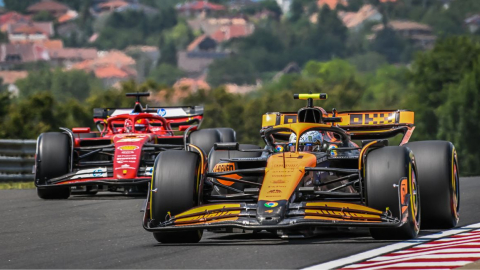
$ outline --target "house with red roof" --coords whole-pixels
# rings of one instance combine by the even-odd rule
[[[227,41],[233,38],[245,37],[250,35],[253,33],[254,29],[253,24],[249,25],[228,25],[220,27],[220,28],[210,36],[218,42],[222,42]]]
[[[0,70],[7,70],[11,69],[16,65],[24,63],[40,61],[46,61],[50,60],[49,58],[48,51],[42,46],[37,44],[31,43],[24,44],[0,44]]]
[[[183,4],[179,4],[176,8],[179,13],[186,16],[193,16],[203,14],[209,14],[215,12],[223,11],[226,10],[226,7],[222,5],[212,3],[208,1],[193,1],[191,2],[187,2]]]
[[[109,87],[116,85],[120,82],[136,78],[137,74],[135,67],[136,63],[134,59],[120,51],[113,50],[106,52],[98,52],[97,57],[73,64],[69,69],[76,69],[83,70],[87,72],[91,72],[98,78],[102,80],[104,86]]]
[[[43,11],[45,11],[49,13],[56,18],[57,18],[63,15],[69,11],[70,9],[67,5],[51,0],[42,0],[27,7],[27,12],[32,15],[38,14],[39,13]]]
[[[17,43],[34,42],[43,41],[47,40],[54,35],[54,30],[52,22],[31,22],[25,23],[15,23],[9,24],[7,28],[7,32],[9,37],[9,41],[12,43]]]
[[[406,39],[412,42],[414,46],[418,48],[425,49],[432,49],[437,38],[433,32],[433,28],[428,25],[420,23],[414,21],[398,20],[393,20],[388,23],[388,27]],[[386,27],[382,24],[378,24],[372,27],[374,34],[370,36],[370,39],[374,39],[379,31],[381,31]]]
[[[0,16],[0,31],[5,32],[7,31],[7,28],[9,24],[16,23],[26,23],[31,22],[31,17],[27,15],[24,15],[14,11],[12,11],[4,14]]]

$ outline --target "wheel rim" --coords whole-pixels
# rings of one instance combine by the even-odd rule
[[[420,226],[419,222],[420,218],[420,203],[419,199],[418,188],[415,171],[413,169],[411,172],[411,207],[412,213],[415,229],[418,232],[420,230]]]
[[[459,183],[457,165],[455,161],[454,160],[453,169],[452,189],[452,196],[451,205],[453,216],[455,223],[458,222],[459,218],[459,196],[460,198],[459,189]]]

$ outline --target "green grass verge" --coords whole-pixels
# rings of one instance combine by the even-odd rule
[[[6,182],[4,183],[0,182],[0,190],[11,189],[34,189],[35,187],[33,180],[32,182]]]

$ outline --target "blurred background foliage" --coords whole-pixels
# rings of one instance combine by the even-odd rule
[[[262,113],[275,111],[296,111],[306,104],[292,99],[293,93],[324,92],[330,94],[327,101],[315,101],[315,105],[330,111],[333,107],[340,111],[378,109],[407,109],[415,111],[416,130],[411,140],[448,140],[454,143],[458,152],[463,175],[480,175],[477,157],[480,149],[477,136],[480,132],[480,92],[480,43],[472,37],[458,36],[439,40],[433,50],[417,54],[411,65],[407,67],[382,64],[375,70],[364,69],[348,61],[335,58],[329,61],[310,61],[304,64],[301,74],[286,74],[264,85],[258,90],[246,95],[228,93],[222,85],[208,91],[198,90],[176,104],[190,105],[205,104],[205,119],[201,127],[231,127],[236,129],[240,142],[262,144],[259,134]],[[133,81],[123,83],[121,90],[114,89],[104,90],[92,75],[79,71],[68,71],[41,69],[18,82],[22,89],[28,89],[16,97],[9,96],[5,90],[0,96],[0,119],[4,125],[0,132],[0,137],[17,139],[35,138],[42,132],[58,130],[58,127],[93,126],[92,111],[94,107],[131,107],[134,101],[123,96],[127,92],[140,91],[165,92],[166,99],[160,104],[156,101],[152,105],[173,105],[167,95],[172,91],[168,86],[149,80],[139,85]]]

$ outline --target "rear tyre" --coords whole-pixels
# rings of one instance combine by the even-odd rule
[[[189,137],[189,142],[194,145],[200,147],[207,156],[213,147],[215,143],[221,142],[221,140],[220,133],[215,129],[206,129],[202,130],[199,130],[191,133]]]
[[[455,149],[452,143],[444,141],[420,141],[406,144],[405,146],[411,149],[414,154],[419,177],[421,182],[422,203],[421,207],[422,217],[422,228],[439,229],[447,229],[455,227],[459,220],[460,194],[459,178],[457,157]]]
[[[407,193],[410,194],[410,207],[408,207],[408,221],[399,228],[371,228],[370,232],[373,238],[378,239],[411,239],[417,237],[420,227],[420,195],[418,189],[418,185],[415,166],[411,158],[411,151],[405,147],[395,146],[397,147],[386,147],[374,150],[369,153],[366,158],[366,174],[365,181],[367,205],[377,210],[384,211],[388,208],[392,213],[393,217],[401,218],[400,208],[399,187],[393,187],[399,185],[400,179],[407,178],[408,184],[408,189]]]
[[[70,187],[66,186],[56,187],[38,187],[40,185],[45,185],[47,180],[67,174],[69,172],[70,148],[70,138],[65,134],[57,132],[50,132],[48,133],[44,133],[40,135],[37,144],[35,182],[37,186],[37,194],[41,199],[67,199],[70,195]]]
[[[236,142],[236,131],[231,128],[216,128],[216,129],[220,134],[221,142]]]
[[[151,195],[151,218],[157,222],[163,222],[169,219],[169,212],[171,216],[179,214],[197,205],[197,191],[200,166],[200,159],[198,155],[192,152],[173,150],[161,152],[157,157],[154,167],[154,172],[152,180]],[[200,241],[203,234],[203,230],[196,230],[192,231],[172,232],[155,232],[154,237],[158,242],[165,243],[196,243]]]

